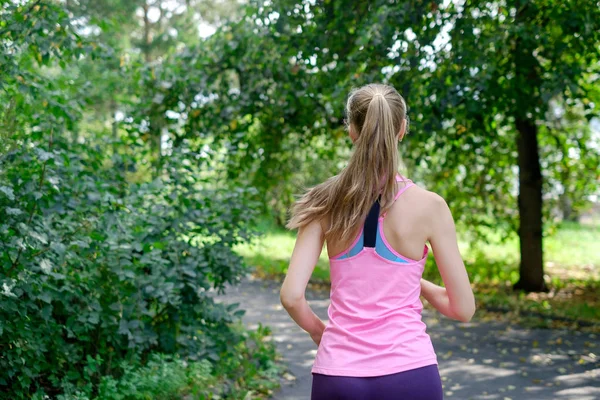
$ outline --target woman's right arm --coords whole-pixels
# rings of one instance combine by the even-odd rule
[[[431,230],[429,239],[440,274],[444,283],[444,288],[425,280],[421,280],[421,292],[425,299],[441,313],[447,317],[465,322],[469,322],[475,311],[475,301],[466,270],[458,247],[455,224],[449,208],[444,199],[434,194],[430,223]]]

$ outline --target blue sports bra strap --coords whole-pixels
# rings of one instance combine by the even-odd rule
[[[365,221],[364,228],[364,247],[375,248],[376,245],[377,227],[379,217],[380,207],[379,198],[373,205],[370,210]]]

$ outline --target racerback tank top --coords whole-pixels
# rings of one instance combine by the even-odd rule
[[[395,252],[387,242],[382,229],[385,215],[379,216],[380,209],[378,200],[370,210],[361,233],[350,248],[338,255],[330,258],[331,302],[327,312],[329,320],[324,331],[311,372],[327,375],[361,377],[380,376],[422,367],[438,363],[436,355],[421,315],[423,306],[420,300],[420,282],[428,252],[426,245],[421,260],[411,260]],[[382,238],[384,246],[398,258],[388,259],[377,251],[378,236]],[[348,256],[361,237],[364,245],[357,254]],[[415,185],[407,179],[406,184],[396,195],[394,201],[407,189]]]

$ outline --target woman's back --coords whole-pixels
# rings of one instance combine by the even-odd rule
[[[312,400],[353,399],[401,399],[438,400],[443,397],[435,353],[421,316],[421,295],[445,316],[464,321],[469,320],[474,313],[474,300],[469,281],[458,247],[453,219],[447,204],[440,197],[417,186],[409,180],[396,176],[399,164],[398,143],[407,133],[406,103],[398,92],[390,86],[371,84],[352,91],[347,101],[348,133],[354,145],[354,150],[346,167],[337,175],[309,190],[295,205],[288,227],[300,229],[280,295],[282,304],[299,326],[307,332],[319,347],[313,368]],[[325,243],[330,256],[331,300],[327,325],[312,312],[303,294]],[[427,243],[431,245],[445,288],[421,279],[429,249]]]
[[[383,223],[383,232],[389,246],[396,252],[409,259],[419,260],[422,256],[424,246],[431,236],[431,218],[442,200],[437,194],[428,191],[404,179],[397,182],[397,192],[403,191],[388,211]],[[347,249],[349,244],[329,239],[326,244],[329,257],[334,257]],[[362,229],[360,225],[353,236],[358,236]],[[324,220],[323,225],[327,225],[330,221]]]
[[[398,177],[399,186],[389,213],[380,213],[378,200],[373,206],[354,242],[340,253],[332,246],[330,261],[331,279],[331,302],[328,310],[329,322],[323,334],[312,371],[314,373],[341,376],[370,377],[396,373],[432,365],[438,362],[425,325],[421,319],[420,283],[428,251],[425,245],[426,234],[422,242],[413,241],[422,248],[417,256],[408,257],[401,253],[399,247],[393,248],[386,238],[385,228],[387,224],[396,239],[410,236],[410,230],[400,231],[392,217],[393,212],[396,218],[404,214],[395,208],[396,204],[411,191],[416,189],[415,185]]]

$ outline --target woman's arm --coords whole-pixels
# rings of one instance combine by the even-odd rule
[[[458,246],[454,221],[446,202],[439,196],[435,194],[431,217],[431,232],[429,240],[431,244],[437,265],[445,287],[441,287],[425,280],[421,280],[421,288],[423,296],[439,311],[450,318],[466,322],[471,319],[475,311],[475,301],[466,270]]]
[[[303,329],[310,334],[312,339],[318,346],[322,334],[326,326],[311,309],[305,297],[305,293],[306,287],[321,253],[324,242],[324,235],[320,224],[317,220],[304,227],[299,230],[298,235],[292,255],[287,273],[280,291],[280,295],[281,303],[295,322]]]
[[[424,279],[421,279],[421,295],[436,309],[442,314],[449,318],[460,320],[461,318],[454,314],[454,312],[450,305],[449,298],[447,292],[445,288],[437,285]]]

